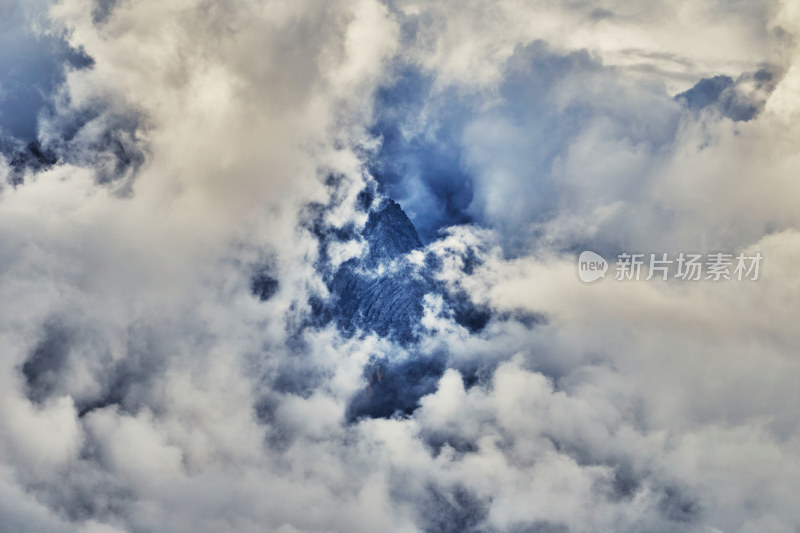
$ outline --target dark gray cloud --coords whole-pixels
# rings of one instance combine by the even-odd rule
[[[25,379],[28,397],[34,402],[41,403],[55,392],[62,375],[65,373],[68,356],[71,349],[71,333],[67,330],[66,326],[55,321],[48,321],[43,328],[43,337],[30,355],[25,361],[21,369]]]
[[[711,108],[716,110],[723,115],[735,121],[748,121],[754,119],[763,108],[767,98],[775,87],[777,74],[772,70],[764,68],[753,73],[744,73],[734,81],[731,77],[722,75],[700,80],[690,89],[677,95],[676,99],[685,102],[686,106],[695,111]]]

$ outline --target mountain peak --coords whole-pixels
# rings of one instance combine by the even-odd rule
[[[378,210],[371,212],[363,232],[363,236],[369,245],[368,261],[373,267],[382,262],[392,260],[422,247],[416,228],[398,203],[390,199],[385,199]]]

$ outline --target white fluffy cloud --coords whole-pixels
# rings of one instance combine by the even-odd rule
[[[107,1],[104,17],[88,1],[60,0],[39,13],[36,31],[59,37],[94,60],[91,68],[69,68],[37,120],[39,140],[61,157],[56,166],[24,168],[24,183],[0,190],[0,529],[18,532],[418,531],[794,531],[800,520],[794,501],[800,475],[796,306],[800,238],[796,208],[799,160],[797,14],[796,3],[644,3],[416,2]],[[366,169],[384,141],[372,131],[377,91],[401,78],[400,68],[414,68],[432,80],[428,100],[405,118],[403,134],[436,139],[450,103],[458,104],[460,163],[473,197],[465,211],[477,224],[453,227],[410,258],[418,269],[437,258],[437,281],[493,314],[485,328],[472,333],[447,315],[441,296],[426,296],[421,341],[411,349],[373,335],[347,336],[330,324],[309,327],[313,299],[328,297],[320,261],[338,264],[363,252],[364,241],[342,239],[322,254],[314,224],[360,228],[367,216],[354,207],[360,190],[377,184]],[[753,250],[765,255],[762,278],[752,283],[579,283],[572,248],[595,245],[602,251]],[[408,416],[348,421],[347,407],[357,392],[373,393],[364,369],[377,358],[400,362],[432,354],[446,361],[435,390]],[[751,120],[736,122],[714,107],[694,111],[672,97],[702,78],[729,74],[759,106]],[[277,280],[273,297],[262,303],[251,295],[250,276],[261,267]],[[766,89],[746,77],[767,65],[775,75]],[[14,156],[5,153],[0,173],[11,176]]]

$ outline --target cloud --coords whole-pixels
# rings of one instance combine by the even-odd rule
[[[0,75],[0,88],[24,81],[16,97],[35,95],[11,120],[0,99],[4,153],[0,166],[0,334],[0,524],[13,531],[115,532],[384,531],[562,532],[567,531],[792,531],[800,519],[793,500],[798,491],[796,266],[800,257],[797,211],[797,19],[793,4],[602,2],[570,4],[345,0],[333,2],[87,2],[63,0],[28,8],[0,1],[0,11],[25,24],[2,29],[0,41],[31,47]],[[585,246],[607,257],[619,251],[760,251],[766,259],[758,282],[579,283],[574,259]]]
[[[40,2],[21,3],[16,0],[4,0],[0,5],[0,46],[4,51],[0,64],[0,72],[3,82],[0,86],[0,130],[6,136],[10,136],[25,144],[36,139],[39,114],[52,104],[50,96],[62,82],[67,71],[91,66],[91,58],[80,50],[70,47],[63,35],[57,32],[49,32],[41,30],[44,3]],[[4,151],[9,148],[2,146]]]

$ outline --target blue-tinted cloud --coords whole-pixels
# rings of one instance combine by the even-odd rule
[[[25,143],[37,140],[39,115],[52,105],[55,92],[64,79],[66,69],[89,68],[93,60],[82,52],[71,47],[60,33],[44,33],[35,31],[29,21],[44,17],[44,11],[38,3],[27,4],[13,0],[4,0],[0,6],[1,15],[0,20],[0,92],[0,131],[4,135],[9,135]]]
[[[370,170],[384,193],[400,202],[409,213],[424,241],[430,241],[443,226],[471,222],[469,210],[473,197],[471,177],[464,167],[462,157],[461,134],[471,111],[468,102],[460,101],[456,93],[434,94],[432,77],[410,66],[402,68],[388,86],[379,88],[376,95],[376,121],[369,132],[381,139],[380,149],[371,157]]]
[[[580,139],[600,127],[606,130],[603,134],[622,159],[639,158],[639,163],[603,166],[589,170],[610,181],[604,191],[600,186],[588,201],[601,206],[604,198],[611,202],[636,179],[647,159],[673,142],[681,111],[662,87],[619,80],[614,71],[584,51],[565,53],[551,50],[546,43],[538,42],[518,47],[503,68],[504,75],[495,91],[477,94],[460,92],[452,88],[433,90],[431,78],[411,69],[403,70],[392,87],[377,92],[377,124],[372,130],[383,141],[370,167],[387,194],[398,199],[427,239],[444,226],[468,222],[504,229],[510,251],[530,246],[537,238],[536,226],[546,223],[558,215],[573,192],[559,174]],[[612,161],[614,154],[605,155]]]
[[[800,520],[795,499],[800,487],[797,337],[798,185],[797,56],[787,35],[800,31],[791,6],[727,5],[684,1],[575,4],[494,1],[382,2],[371,0],[316,2],[103,1],[59,0],[39,23],[95,60],[53,85],[36,120],[38,144],[7,137],[15,156],[0,158],[0,172],[16,185],[0,187],[0,302],[0,418],[0,529],[81,533],[307,531],[637,532],[790,531]],[[573,250],[582,244],[595,251],[731,247],[762,251],[768,266],[756,283],[579,283]],[[763,62],[779,65],[772,79],[759,72]],[[719,91],[701,80],[726,75]]]
[[[677,95],[676,99],[685,102],[686,106],[695,111],[710,108],[715,108],[723,115],[735,121],[748,121],[754,119],[763,108],[767,97],[775,87],[777,74],[769,69],[762,69],[752,73],[742,74],[735,82],[731,77],[722,75],[700,80],[690,89]]]

